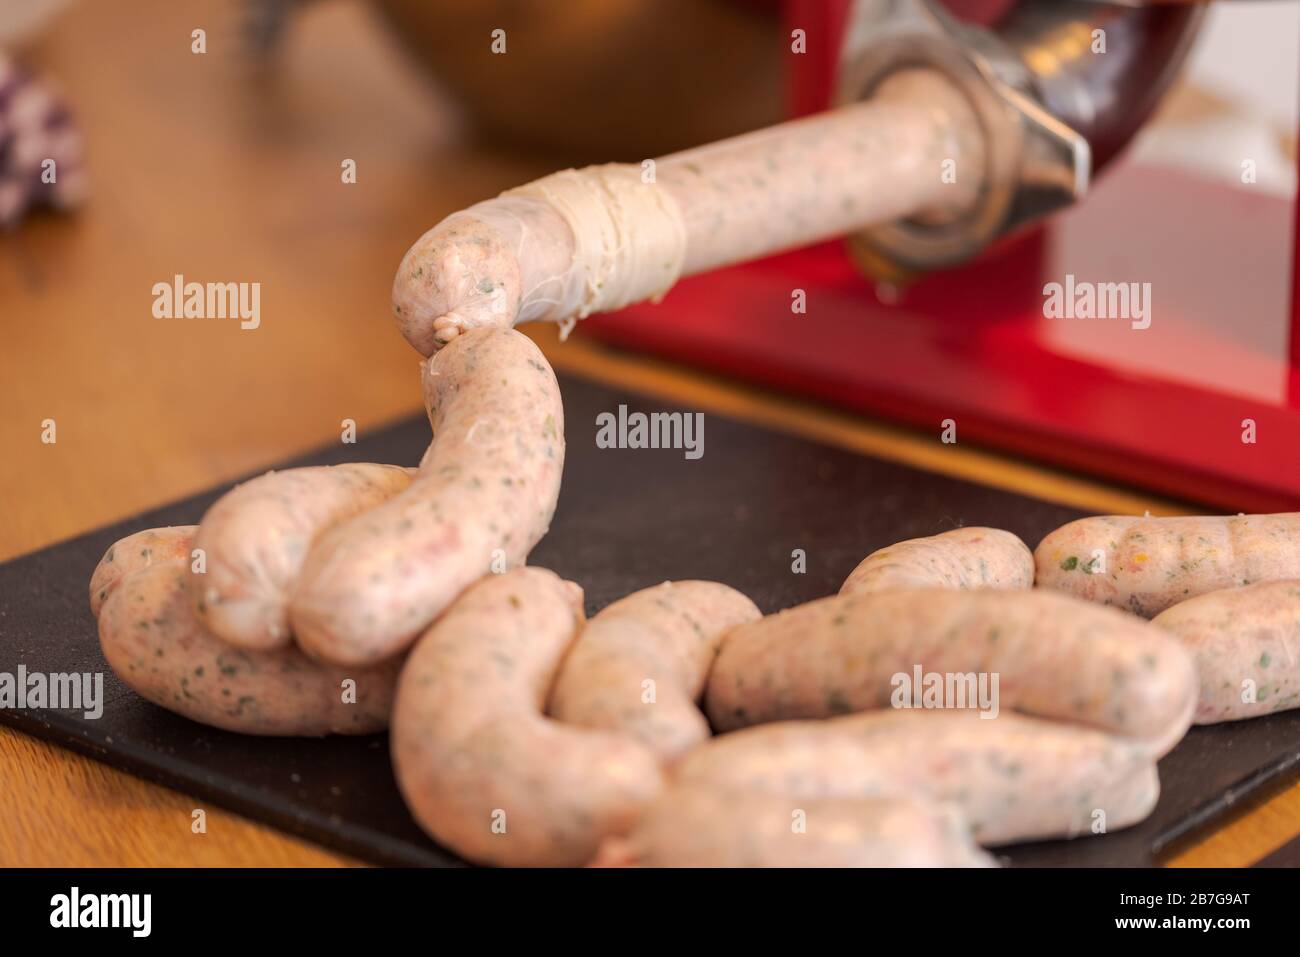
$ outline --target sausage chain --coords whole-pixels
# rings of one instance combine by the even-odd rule
[[[629,735],[560,724],[543,716],[544,703],[557,670],[582,621],[582,589],[541,568],[525,568],[487,577],[472,587],[417,641],[400,679],[393,713],[391,747],[396,777],[409,808],[427,833],[472,861],[496,865],[571,866],[587,863],[605,835],[623,833],[664,785],[656,755]]]
[[[563,408],[556,375],[531,339],[513,330],[484,328],[465,335],[424,364],[423,386],[434,437],[410,486],[379,505],[325,530],[308,551],[290,601],[290,625],[298,643],[310,656],[340,664],[370,664],[400,653],[469,585],[486,574],[518,566],[547,531],[557,503],[565,450]]]

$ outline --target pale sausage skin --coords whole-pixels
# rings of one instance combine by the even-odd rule
[[[1175,634],[1192,656],[1200,675],[1200,695],[1194,719],[1198,725],[1245,719],[1300,707],[1300,580],[1261,583],[1208,593],[1169,608],[1154,619],[1153,624]],[[1253,682],[1253,702],[1245,693],[1247,680]]]
[[[1159,783],[1153,759],[1137,744],[1093,730],[1005,713],[987,720],[974,711],[889,711],[868,712],[822,721],[800,721],[763,725],[718,737],[687,755],[676,768],[674,782],[716,790],[780,794],[793,799],[850,798],[878,795],[915,796],[959,807],[978,843],[990,845],[1090,834],[1095,821],[1103,821],[1107,832],[1130,826],[1149,816],[1159,796]]]
[[[400,652],[470,584],[491,572],[523,564],[530,550],[547,531],[558,497],[564,457],[563,412],[558,382],[538,347],[515,330],[483,328],[466,333],[427,362],[423,385],[435,435],[414,482],[401,494],[326,531],[310,549],[289,609],[296,642],[312,657],[343,664],[373,663]]]
[[[884,797],[805,799],[767,793],[730,793],[683,785],[669,790],[643,813],[627,838],[608,838],[592,866],[689,867],[994,867],[996,862],[972,843],[960,816],[953,810],[919,800]]]
[[[189,525],[147,529],[128,535],[110,546],[92,573],[89,588],[90,609],[97,619],[103,604],[120,582],[133,573],[152,564],[190,558],[197,526]]]
[[[762,615],[750,599],[724,584],[704,581],[667,582],[632,594],[609,605],[588,622],[566,657],[551,693],[548,714],[564,723],[628,734],[654,751],[663,761],[671,761],[708,738],[712,731],[697,705],[723,633],[736,625],[758,619]]]
[[[1156,517],[1102,516],[1076,520],[1049,534],[1036,548],[1037,583],[1090,601],[1120,607],[1143,617],[1152,617],[1178,603],[1208,592],[1266,581],[1300,579],[1300,512],[1268,515],[1187,517]]]
[[[885,80],[871,99],[654,160],[655,182],[679,211],[686,242],[680,275],[691,275],[837,236],[918,213],[961,214],[975,202],[984,187],[986,154],[983,131],[966,95],[940,74],[924,70],[903,70]],[[574,286],[588,280],[573,269],[577,244],[572,226],[551,203],[530,196],[504,195],[450,215],[419,238],[403,257],[392,286],[393,313],[401,333],[421,354],[429,355],[468,329],[493,325],[503,327],[531,320],[566,322],[577,318],[571,305],[584,299]],[[953,183],[934,171],[958,161],[964,173]]]
[[[235,487],[219,499],[202,517],[194,545],[204,553],[205,572],[191,575],[190,590],[198,618],[212,633],[236,646],[258,650],[286,647],[293,640],[289,625],[289,599],[312,543],[327,528],[384,502],[411,486],[416,470],[387,465],[360,463],[273,471]]]
[[[293,647],[266,652],[234,648],[208,632],[197,622],[188,591],[188,565],[181,560],[146,567],[123,580],[106,601],[99,620],[99,637],[105,657],[117,675],[143,697],[164,708],[201,723],[239,733],[276,736],[320,736],[328,734],[367,734],[383,730],[387,725],[400,662],[394,661],[373,669],[339,668],[313,662]],[[354,702],[350,688],[344,681],[355,681]]]
[[[416,820],[435,840],[470,860],[484,864],[526,866],[576,866],[589,860],[604,836],[626,832],[643,806],[659,794],[664,780],[656,755],[628,736],[560,724],[542,715],[546,697],[562,658],[581,624],[582,589],[541,568],[525,568],[487,577],[467,590],[417,642],[400,677],[390,742],[399,787]]]
[[[1029,589],[1034,584],[1034,558],[1027,545],[1012,533],[993,528],[965,527],[928,537],[908,540],[874,552],[861,562],[846,579],[839,594],[845,594],[911,587],[938,587],[960,589]]]
[[[706,689],[706,711],[718,732],[771,721],[823,717],[891,706],[894,674],[912,675],[919,665],[923,673],[999,675],[999,708],[1084,724],[1138,740],[1156,755],[1166,753],[1186,732],[1196,700],[1196,675],[1189,656],[1172,637],[1129,615],[1048,592],[957,591],[942,589],[897,590],[824,598],[733,629],[725,637]]]

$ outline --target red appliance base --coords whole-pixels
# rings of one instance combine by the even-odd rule
[[[1289,364],[1289,306],[1293,204],[1168,171],[1129,167],[1115,170],[1084,204],[1056,220],[1049,232],[1029,237],[976,264],[925,279],[894,297],[878,296],[836,242],[685,280],[659,305],[643,305],[589,320],[581,327],[601,339],[911,423],[940,436],[946,419],[955,421],[957,441],[986,444],[1235,511],[1300,510],[1300,373]],[[1044,285],[1065,282],[1067,273],[1084,283],[1150,283],[1150,328],[1130,319],[1045,318]],[[792,299],[799,288],[807,293],[807,314],[792,313]]]

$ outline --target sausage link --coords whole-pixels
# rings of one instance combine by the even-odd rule
[[[1143,617],[1152,617],[1180,602],[1208,592],[1265,581],[1300,579],[1300,513],[1193,517],[1157,517],[1101,516],[1077,520],[1050,533],[1036,548],[1037,584],[1098,603],[1120,607]]]
[[[420,353],[429,355],[467,329],[537,320],[567,322],[666,292],[678,278],[833,237],[914,214],[960,215],[973,205],[984,187],[985,153],[982,130],[967,98],[950,81],[930,70],[904,70],[885,80],[872,99],[654,160],[652,177],[641,164],[612,164],[556,174],[451,215],[420,237],[403,257],[392,286],[393,312],[401,332]],[[934,171],[958,161],[964,173],[957,182],[945,182]]]
[[[881,795],[923,798],[959,807],[979,843],[991,845],[1087,834],[1098,821],[1109,831],[1133,825],[1150,815],[1160,792],[1154,761],[1137,744],[1099,732],[1005,713],[989,720],[972,711],[872,711],[824,721],[797,721],[760,726],[721,736],[687,755],[677,767],[674,782],[716,790],[771,793],[798,799],[849,798]]]
[[[706,710],[717,731],[778,720],[823,717],[890,706],[897,674],[977,675],[998,676],[999,707],[1093,726],[1142,741],[1151,751],[1162,755],[1184,736],[1196,699],[1196,676],[1189,656],[1170,636],[1131,616],[1048,592],[953,591],[941,589],[915,589],[829,597],[733,629],[724,640],[707,685]]]
[[[1197,725],[1233,721],[1300,707],[1300,580],[1261,583],[1208,593],[1171,607],[1153,619],[1153,624],[1174,634],[1190,653],[1200,676],[1200,695],[1194,718]]]
[[[764,793],[730,793],[689,786],[672,788],[644,812],[627,838],[608,838],[593,866],[689,867],[993,867],[995,862],[972,843],[960,818],[954,810],[914,799],[872,797],[852,799],[817,798],[807,799]]]
[[[341,668],[314,663],[295,648],[256,652],[232,647],[203,628],[196,619],[188,590],[189,569],[185,561],[173,561],[145,567],[121,581],[102,608],[98,632],[104,655],[116,674],[143,697],[166,709],[206,725],[246,734],[307,736],[372,733],[386,728],[400,661],[369,670]]]
[[[494,865],[575,866],[589,860],[603,836],[625,832],[640,811],[662,788],[662,775],[655,755],[630,737],[559,724],[541,713],[558,666],[581,624],[582,589],[541,568],[525,568],[487,577],[467,590],[417,642],[400,679],[393,716],[392,755],[399,786],[416,820],[436,840],[472,861]]]
[[[110,546],[92,573],[89,588],[90,609],[97,619],[105,601],[121,581],[135,572],[152,564],[189,558],[198,526],[189,525],[147,529],[128,535]]]
[[[839,594],[845,594],[911,587],[941,587],[961,589],[1029,589],[1034,583],[1034,558],[1025,543],[1012,533],[993,528],[965,527],[928,537],[904,541],[872,553],[856,567],[843,584]]]
[[[634,593],[608,606],[588,622],[564,660],[550,696],[549,714],[561,722],[586,727],[627,733],[653,750],[663,760],[670,761],[710,737],[709,725],[697,705],[723,633],[735,625],[758,619],[762,615],[750,599],[724,584],[704,581],[667,582]]]
[[[199,526],[194,545],[204,552],[205,573],[190,576],[190,591],[199,620],[218,637],[240,647],[258,650],[286,647],[292,640],[289,624],[289,598],[312,543],[325,529],[386,501],[410,486],[416,470],[387,465],[358,463],[270,472],[232,489],[207,510]]]
[[[558,498],[564,456],[563,411],[556,377],[537,346],[516,331],[484,328],[462,337],[427,363],[423,384],[435,436],[409,489],[386,502],[326,531],[310,549],[291,603],[291,624],[299,645],[312,657],[343,664],[369,663],[387,658],[403,649],[470,584],[489,572],[521,564],[547,530]]]

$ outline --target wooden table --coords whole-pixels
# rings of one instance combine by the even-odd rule
[[[387,303],[392,272],[409,242],[443,214],[545,171],[547,163],[458,146],[455,109],[406,66],[360,3],[324,3],[304,16],[272,72],[260,68],[240,52],[236,4],[135,0],[116,4],[83,3],[32,51],[31,62],[63,84],[86,132],[94,196],[75,217],[37,217],[0,241],[0,375],[5,403],[0,425],[0,560],[15,556],[337,439],[344,418],[364,431],[418,410],[417,359],[389,322]],[[338,865],[352,861],[215,808],[207,808],[207,834],[189,830],[195,800],[14,732],[0,728],[0,866]],[[1170,503],[854,417],[575,340],[561,345],[548,329],[532,331],[557,367],[867,453],[1098,511],[1172,512]],[[1300,785],[1253,803],[1222,830],[1173,859],[1174,864],[1235,866],[1252,863],[1300,834]],[[261,281],[261,328],[245,332],[228,320],[155,320],[151,288],[179,273],[197,281]],[[208,53],[190,53],[190,33],[199,26],[208,30]],[[41,443],[42,420],[57,421],[57,443]],[[357,160],[357,183],[341,183],[343,160]]]

